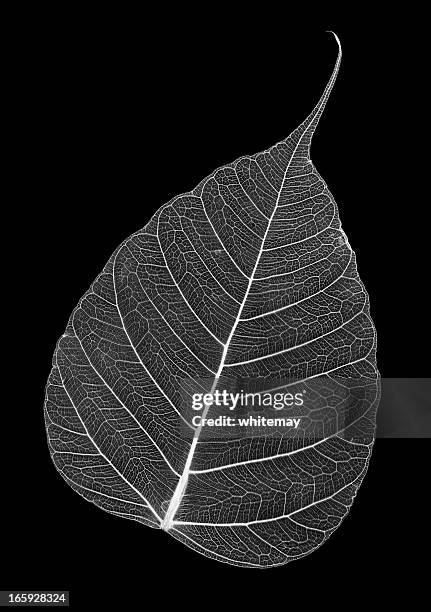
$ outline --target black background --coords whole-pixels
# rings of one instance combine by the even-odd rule
[[[175,195],[190,190],[215,168],[242,155],[262,150],[287,136],[313,108],[333,68],[337,52],[336,41],[324,30],[335,29],[343,44],[343,61],[338,80],[313,142],[311,157],[338,202],[342,224],[358,259],[358,270],[370,294],[372,315],[378,330],[378,366],[384,377],[427,377],[429,365],[422,355],[429,305],[425,293],[428,262],[425,213],[429,200],[423,155],[419,146],[423,127],[419,37],[410,36],[402,21],[343,23],[329,20],[316,25],[281,14],[242,16],[218,10],[180,22],[174,14],[159,20],[147,15],[28,15],[28,37],[21,32],[9,57],[20,66],[14,73],[11,158],[19,164],[10,211],[13,218],[3,239],[12,241],[4,267],[11,307],[13,339],[10,343],[12,398],[6,402],[5,413],[18,421],[16,428],[3,430],[4,444],[12,442],[4,468],[1,588],[70,589],[72,606],[113,602],[155,606],[203,595],[202,605],[252,601],[275,602],[328,600],[345,590],[345,605],[367,599],[374,588],[384,595],[400,590],[412,595],[422,589],[420,553],[429,546],[425,494],[428,487],[429,440],[377,440],[368,474],[348,517],[326,544],[304,559],[276,569],[257,571],[226,566],[198,555],[163,533],[108,515],[75,494],[59,476],[49,458],[44,431],[42,406],[52,353],[74,307],[121,241],[146,224],[153,212]]]

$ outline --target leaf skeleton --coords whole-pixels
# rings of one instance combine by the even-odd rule
[[[119,246],[74,310],[56,347],[47,386],[44,410],[50,453],[57,470],[73,490],[105,511],[162,530],[196,552],[220,562],[251,568],[269,568],[301,558],[319,548],[342,523],[365,476],[372,450],[379,393],[375,329],[369,313],[369,298],[357,272],[356,258],[342,230],[337,205],[310,158],[311,141],[337,77],[341,59],[341,44],[335,35],[339,50],[334,69],[315,108],[288,137],[258,154],[244,156],[214,171],[194,189],[165,203],[143,227]],[[192,427],[192,394],[213,392],[237,381],[259,381],[261,390],[289,393],[292,380],[308,392],[295,434],[206,435],[203,426]],[[203,419],[213,416],[210,404],[200,413]]]

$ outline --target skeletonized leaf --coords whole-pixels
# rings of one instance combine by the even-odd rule
[[[196,551],[217,560],[241,566],[266,567],[283,564],[312,552],[337,528],[348,511],[366,472],[372,447],[379,388],[375,359],[376,340],[367,295],[357,273],[355,256],[341,228],[336,202],[310,160],[310,142],[337,76],[342,49],[320,101],[304,122],[287,138],[264,152],[244,157],[213,172],[192,191],[174,198],[160,209],[142,230],[131,236],[116,250],[99,276],[80,301],[56,347],[46,392],[45,413],[50,452],[58,471],[76,492],[106,511],[165,531]],[[204,428],[192,425],[191,395],[196,392],[213,392],[226,384],[258,383],[260,392],[297,386],[308,394],[296,432],[248,435],[204,436]],[[208,418],[214,407],[208,406],[202,416]]]

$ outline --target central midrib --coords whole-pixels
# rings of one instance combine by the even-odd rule
[[[210,393],[214,393],[217,384],[224,367],[231,340],[234,335],[244,307],[246,303],[263,250],[264,245],[273,219],[278,207],[280,198],[289,169],[298,147],[301,142],[303,137],[307,130],[306,128],[297,143],[292,153],[284,174],[273,211],[269,219],[257,258],[242,302],[239,308],[237,316],[225,345],[218,370],[215,376],[213,384]],[[190,472],[191,465],[202,427],[202,423],[206,417],[211,406],[209,404],[202,414],[201,425],[196,429],[183,471],[170,502],[167,512],[161,526],[163,530],[168,531],[174,523],[174,518],[184,496],[186,489]]]

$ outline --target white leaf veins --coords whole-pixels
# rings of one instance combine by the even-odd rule
[[[335,201],[310,160],[310,142],[337,76],[341,55],[340,44],[337,62],[319,102],[304,122],[286,139],[267,150],[217,169],[193,190],[166,203],[142,230],[131,236],[118,248],[73,313],[57,345],[46,391],[45,414],[51,457],[62,476],[76,492],[106,511],[165,531],[196,551],[223,562],[246,567],[271,567],[302,557],[320,546],[345,518],[366,471],[372,447],[380,383],[375,363],[376,335],[369,313],[368,297],[357,273],[355,256],[341,227]],[[185,399],[193,390],[214,391],[223,375],[235,379],[258,379],[272,389],[279,380],[298,380],[318,399],[307,408],[296,436],[244,437],[233,439],[206,439],[199,428],[193,428]]]

